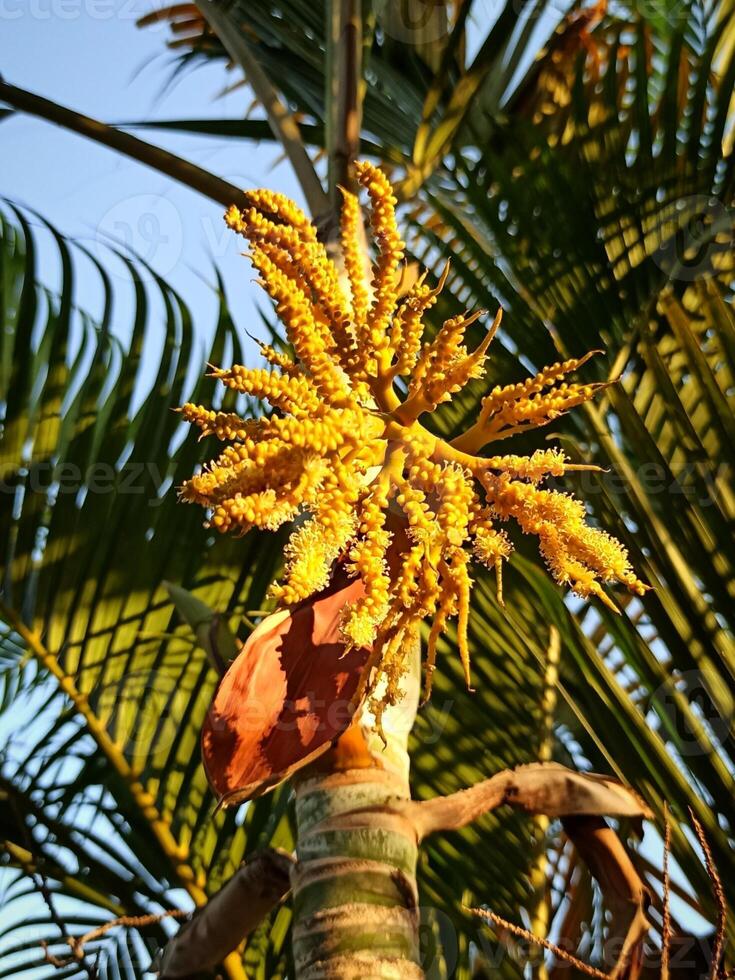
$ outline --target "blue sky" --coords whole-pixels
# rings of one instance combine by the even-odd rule
[[[251,269],[240,254],[245,244],[226,229],[221,219],[223,208],[147,167],[35,117],[20,114],[0,123],[0,197],[34,208],[67,235],[88,245],[110,265],[103,243],[112,236],[128,244],[183,294],[203,335],[210,331],[216,303],[209,287],[215,260],[224,277],[238,324],[257,329]],[[222,64],[186,72],[169,85],[175,57],[166,48],[167,30],[162,24],[142,30],[136,26],[137,18],[161,0],[0,0],[0,71],[6,81],[107,122],[212,116],[234,118],[245,115],[252,99],[245,87],[221,94],[238,76],[226,77]],[[299,197],[298,188],[274,146],[142,130],[138,133],[243,187],[267,185]],[[88,308],[96,303],[96,286],[91,276],[81,281],[77,299]],[[125,307],[116,311],[120,329],[124,331]],[[49,249],[47,279],[54,279]]]

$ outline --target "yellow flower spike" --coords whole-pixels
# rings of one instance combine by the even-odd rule
[[[434,618],[429,635],[427,643],[427,650],[425,668],[425,678],[422,702],[425,703],[430,699],[433,685],[433,677],[436,667],[436,658],[438,641],[446,625],[448,614],[443,607],[440,607]]]
[[[449,273],[449,262],[447,262],[436,288],[432,289],[425,285],[426,271],[419,277],[401,306],[393,321],[390,344],[396,355],[396,361],[390,372],[392,376],[402,376],[410,374],[416,367],[421,350],[421,339],[424,327],[423,318],[426,312],[436,304],[438,296],[443,288]]]
[[[619,582],[636,594],[643,594],[647,588],[632,572],[624,547],[609,535],[585,524],[585,509],[581,502],[564,493],[540,489],[524,482],[509,479],[507,475],[496,477],[485,473],[483,479],[492,509],[503,519],[514,518],[525,532],[538,535],[542,540],[542,552],[555,579],[561,584],[570,584],[580,595],[599,594],[597,590],[583,584],[592,578]],[[579,574],[579,568],[584,568],[584,575]],[[575,572],[568,570],[573,564]]]
[[[257,189],[246,192],[248,203],[258,212],[297,229],[306,241],[317,241],[316,230],[307,215],[289,198],[283,194],[265,189]]]
[[[409,387],[409,395],[414,394],[429,373],[432,381],[436,381],[455,363],[460,355],[466,356],[466,351],[462,345],[465,333],[468,327],[479,319],[486,312],[481,310],[470,314],[465,314],[451,318],[445,321],[434,339],[423,347],[420,357],[412,376],[412,381]]]
[[[274,437],[295,448],[306,449],[323,456],[334,452],[344,446],[350,447],[358,445],[363,438],[369,438],[369,434],[378,430],[379,422],[372,417],[362,418],[354,411],[347,409],[322,409],[308,418],[298,419],[289,416],[269,418],[261,427],[261,442],[255,445],[256,450],[263,446],[266,439]]]
[[[361,689],[379,720],[383,707],[399,698],[408,646],[424,617],[432,619],[427,656],[426,695],[430,692],[438,642],[449,620],[456,617],[458,653],[469,685],[470,560],[496,571],[498,601],[502,605],[502,568],[513,552],[509,535],[495,523],[512,521],[537,539],[542,556],[556,582],[616,608],[602,586],[621,585],[637,596],[647,588],[635,575],[622,544],[586,522],[585,506],[570,495],[545,488],[544,482],[585,466],[569,463],[560,448],[545,448],[528,455],[478,455],[486,444],[547,423],[596,394],[605,385],[567,381],[592,355],[560,362],[517,384],[495,387],[483,400],[475,424],[449,444],[417,421],[481,373],[489,345],[500,324],[500,310],[477,349],[467,352],[465,334],[479,313],[451,317],[429,341],[424,322],[447,278],[448,266],[432,289],[423,273],[400,304],[396,295],[404,247],[395,222],[395,198],[387,178],[372,164],[360,163],[355,171],[370,200],[370,226],[378,248],[369,284],[358,197],[345,192],[341,228],[344,265],[333,264],[310,221],[288,198],[266,191],[249,191],[247,208],[228,210],[225,221],[251,242],[251,260],[284,325],[293,357],[263,344],[260,352],[274,371],[240,366],[214,369],[213,375],[233,391],[269,403],[274,415],[256,420],[187,403],[181,410],[182,418],[228,443],[217,457],[181,487],[181,498],[207,508],[211,527],[242,534],[250,527],[274,528],[303,514],[307,518],[290,534],[283,578],[271,591],[281,604],[299,603],[328,584],[336,560],[363,581],[364,595],[343,611],[342,628],[346,644],[372,647]],[[408,395],[402,400],[393,384],[397,377],[408,378]]]
[[[496,530],[489,521],[487,525],[475,525],[473,529],[474,539],[473,554],[482,564],[491,569],[498,569],[498,561],[509,558],[512,551],[512,546],[506,534]]]
[[[456,564],[453,568],[457,580],[458,590],[458,622],[457,626],[458,650],[464,671],[466,685],[469,690],[473,690],[471,686],[471,668],[468,635],[471,586],[472,582],[468,571],[469,555],[462,550],[455,553]]]
[[[396,199],[389,181],[382,171],[366,161],[356,164],[356,176],[361,185],[367,190],[371,205],[371,226],[379,251],[373,272],[372,289],[373,297],[367,320],[370,331],[370,343],[375,354],[389,350],[389,338],[385,332],[395,308],[398,296],[399,266],[404,256],[405,245],[398,231],[395,212]]]
[[[437,521],[448,544],[460,547],[466,540],[470,519],[472,502],[475,495],[470,475],[465,473],[457,464],[448,464],[441,469],[441,476],[437,483],[438,506],[436,512]]]
[[[462,343],[467,328],[484,314],[483,310],[473,314],[456,317],[446,321],[433,341],[423,346],[415,367],[411,372],[408,396],[401,409],[401,415],[407,421],[415,419],[426,412],[434,410],[438,405],[450,400],[452,395],[459,391],[471,380],[482,376],[484,372],[485,353],[500,321],[497,317],[491,330],[475,352],[469,355]]]
[[[447,560],[442,560],[439,565],[443,580],[449,588],[448,594],[451,598],[451,603],[449,607],[453,612],[456,607],[457,620],[457,645],[467,687],[471,691],[471,668],[468,641],[469,603],[471,587],[471,581],[468,571],[468,565],[470,557],[463,549],[452,546],[447,550]]]
[[[350,350],[355,342],[351,324],[352,311],[341,288],[337,271],[330,260],[325,246],[313,236],[307,239],[301,230],[289,225],[277,224],[259,215],[255,209],[238,214],[237,220],[227,222],[247,238],[274,261],[286,274],[290,276],[311,300],[316,316],[316,308],[322,311],[329,333],[339,352]]]
[[[449,365],[443,377],[439,377],[429,384],[426,395],[431,410],[443,402],[450,400],[451,396],[465,386],[469,381],[483,376],[487,350],[498,330],[502,319],[502,309],[499,309],[491,326],[484,339],[472,353],[459,358],[455,363]],[[465,320],[465,329],[476,318],[470,317]]]
[[[420,544],[413,544],[402,559],[399,575],[393,591],[404,609],[414,608],[420,588],[420,574],[424,558],[424,546]]]
[[[285,605],[292,605],[325,588],[329,581],[334,563],[354,533],[355,523],[353,515],[340,515],[336,527],[327,527],[316,518],[312,518],[294,532],[286,547],[285,556],[287,564],[283,584],[271,586],[270,594]]]
[[[390,579],[385,556],[392,537],[385,527],[386,514],[388,502],[388,480],[381,478],[366,498],[359,513],[358,539],[350,551],[348,570],[362,578],[365,588],[364,595],[347,609],[343,625],[343,632],[347,640],[357,646],[370,646],[374,642],[380,627],[388,612],[390,589]]]
[[[239,234],[245,234],[247,224],[240,209],[234,203],[226,211],[224,215],[224,220],[229,228]]]
[[[592,350],[582,357],[556,363],[544,368],[534,376],[521,383],[495,388],[483,402],[480,419],[497,410],[506,402],[530,397],[546,388],[552,387],[562,378],[566,375],[577,371],[593,357],[604,352],[597,350]]]
[[[294,532],[286,548],[286,569],[283,583],[272,586],[270,594],[285,605],[292,605],[323,589],[328,583],[334,562],[346,549],[356,530],[355,506],[360,494],[358,483],[353,478],[349,469],[332,457],[328,463],[321,488],[313,503],[312,509],[314,516]]]
[[[261,465],[256,465],[248,457],[231,465],[215,463],[190,479],[181,490],[181,496],[183,500],[211,507],[228,498],[251,493],[264,489],[268,484]],[[293,478],[303,466],[303,460],[289,451],[287,456],[285,449],[281,444],[273,442],[270,447],[270,461],[271,473],[270,480],[275,480],[276,471],[281,483],[287,482]]]
[[[366,264],[363,247],[362,214],[357,196],[341,188],[343,200],[340,231],[342,255],[350,288],[353,320],[357,337],[362,340],[362,334],[367,322],[367,313],[369,305],[369,291],[366,279]]]
[[[487,443],[513,435],[520,431],[545,425],[570,409],[592,398],[598,391],[608,387],[611,382],[605,382],[588,385],[577,385],[557,384],[565,375],[577,370],[599,351],[593,351],[581,358],[560,362],[545,368],[536,375],[523,382],[503,387],[498,386],[482,400],[482,406],[476,423],[463,434],[453,441],[452,445],[464,452],[476,453]]]
[[[317,410],[321,404],[318,394],[310,380],[304,376],[287,376],[262,369],[247,368],[241,365],[235,365],[229,369],[214,369],[210,374],[229,388],[243,394],[247,394],[268,402],[271,406],[296,415],[307,415]]]
[[[270,345],[258,342],[259,349],[262,357],[272,366],[280,369],[282,373],[289,376],[300,375],[302,372],[301,368],[297,365],[287,353],[281,352],[276,350]]]
[[[622,583],[633,593],[643,595],[648,588],[632,573],[626,550],[618,541],[604,531],[581,523],[568,537],[566,546],[569,553],[591,570],[594,575],[605,581],[616,581]]]
[[[424,539],[430,534],[434,521],[429,518],[429,508],[425,492],[418,486],[413,484],[409,481],[401,479],[398,484],[398,491],[396,497],[396,501],[405,514],[408,522],[408,534],[414,540]],[[415,473],[417,468],[413,467],[409,473]]]
[[[222,440],[244,440],[257,430],[259,423],[254,420],[245,420],[235,413],[219,412],[187,402],[179,411],[185,421],[197,425],[202,431],[202,436],[215,435]]]
[[[201,502],[203,496],[213,508],[212,526],[224,532],[234,523],[242,527],[259,526],[274,530],[286,521],[291,519],[309,494],[320,485],[325,471],[325,461],[312,454],[293,452],[277,442],[264,449],[258,464],[250,462],[223,472],[213,471],[194,477],[185,485],[182,495],[185,499]],[[207,486],[213,478],[216,486]],[[266,464],[268,473],[263,472]]]
[[[263,249],[256,249],[253,254],[253,263],[261,274],[266,289],[276,304],[277,313],[286,327],[287,335],[299,359],[304,365],[321,394],[329,400],[341,400],[349,393],[343,372],[330,353],[331,339],[319,326],[307,297],[301,288],[293,282]]]
[[[504,608],[503,587],[503,562],[508,560],[513,550],[512,544],[505,531],[498,531],[494,526],[489,508],[485,507],[477,510],[470,523],[470,533],[473,540],[473,554],[476,560],[495,572],[496,576],[496,595],[499,605]]]
[[[501,471],[512,477],[527,480],[534,484],[538,483],[548,476],[561,477],[569,469],[574,468],[567,463],[565,453],[561,450],[556,448],[535,451],[530,457],[511,455],[488,457],[485,464],[488,469]]]
[[[618,608],[601,587],[593,571],[582,562],[571,556],[556,527],[546,524],[540,537],[540,549],[556,580],[563,584],[569,584],[578,595],[585,597],[595,595],[609,608],[614,612],[619,612]]]
[[[334,351],[335,343],[328,316],[325,315],[313,293],[311,283],[314,273],[312,266],[303,264],[279,244],[265,240],[255,240],[250,257],[254,266],[261,274],[261,284],[276,302],[279,303],[279,296],[274,292],[276,285],[281,295],[297,302],[299,306],[308,312],[308,316],[314,323],[314,330],[320,337],[323,345],[330,353]]]

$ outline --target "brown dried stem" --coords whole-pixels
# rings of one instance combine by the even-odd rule
[[[115,927],[140,928],[157,924],[167,918],[185,918],[189,913],[180,909],[172,909],[161,913],[154,913],[135,916],[129,915],[117,917],[91,930],[82,936],[77,938],[69,936],[64,937],[72,952],[73,956],[65,958],[56,957],[48,951],[48,944],[44,940],[41,945],[45,953],[45,960],[57,968],[63,968],[75,962],[81,962],[83,958],[85,945],[99,938]],[[95,970],[93,976],[97,976]]]
[[[711,960],[709,980],[720,980],[721,971],[720,967],[723,954],[727,920],[727,903],[722,883],[715,865],[710,846],[702,825],[690,807],[689,814],[696,835],[704,855],[706,870],[711,882],[717,910],[717,918]]]
[[[566,950],[550,941],[535,935],[530,931],[511,922],[488,910],[480,909],[467,909],[474,914],[487,919],[506,930],[515,936],[539,946],[554,954],[557,958],[566,962],[587,975],[605,980],[610,980],[610,975],[582,961]]]
[[[669,970],[671,935],[670,883],[669,863],[671,842],[671,824],[668,805],[664,804],[664,825],[663,872],[663,902],[662,925],[661,968],[661,980],[668,980]]]

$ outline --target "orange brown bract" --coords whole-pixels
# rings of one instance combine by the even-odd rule
[[[582,596],[594,595],[613,606],[601,585],[616,582],[641,595],[646,588],[633,573],[621,543],[585,522],[584,504],[569,495],[542,487],[544,480],[573,469],[560,449],[542,449],[529,456],[479,455],[487,444],[547,423],[592,397],[602,385],[567,383],[566,376],[583,365],[590,355],[550,366],[523,383],[494,388],[483,401],[476,423],[451,443],[435,437],[418,421],[483,373],[486,351],[500,320],[500,313],[476,351],[465,348],[465,332],[479,314],[457,316],[446,321],[432,340],[423,341],[423,319],[444,283],[432,290],[422,276],[399,302],[398,285],[405,247],[397,229],[393,191],[383,172],[368,163],[359,163],[356,175],[369,196],[371,232],[378,248],[371,281],[367,283],[360,239],[361,210],[356,196],[346,193],[342,219],[343,280],[305,215],[287,198],[264,190],[249,193],[250,208],[228,210],[225,221],[251,242],[250,256],[284,326],[294,358],[262,346],[271,371],[238,366],[213,372],[230,389],[264,400],[276,411],[268,418],[246,419],[187,403],[181,411],[189,422],[229,443],[220,456],[182,486],[182,497],[211,510],[210,524],[221,531],[276,528],[303,512],[309,516],[290,534],[283,580],[271,590],[280,603],[292,606],[327,586],[335,560],[343,556],[349,572],[362,578],[365,593],[343,610],[342,633],[348,647],[372,647],[373,677],[385,680],[378,709],[396,700],[405,666],[404,650],[423,619],[433,618],[427,653],[428,689],[439,636],[449,618],[457,617],[459,652],[469,681],[468,622],[472,559],[497,570],[501,602],[501,567],[513,548],[501,524],[512,518],[525,533],[534,534],[553,577]],[[387,521],[389,508],[402,512],[407,528],[406,545],[389,566],[386,555],[393,536]],[[405,377],[405,398],[398,397],[395,380]]]

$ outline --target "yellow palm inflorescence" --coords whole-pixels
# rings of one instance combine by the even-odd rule
[[[238,366],[213,372],[228,388],[266,401],[275,412],[267,418],[246,419],[187,403],[183,418],[229,443],[220,456],[182,486],[182,498],[209,508],[211,525],[221,531],[276,528],[304,513],[307,519],[291,533],[283,578],[271,591],[282,604],[293,605],[326,587],[338,559],[364,583],[364,595],[344,610],[342,630],[346,644],[372,648],[373,682],[384,680],[378,710],[398,697],[406,649],[424,618],[433,619],[427,654],[427,694],[439,636],[450,618],[457,617],[459,651],[469,683],[467,636],[472,558],[498,572],[498,598],[502,602],[502,565],[513,549],[506,532],[498,526],[512,518],[524,532],[538,536],[541,553],[555,579],[584,597],[595,595],[614,608],[602,584],[618,582],[637,595],[645,592],[619,542],[586,523],[583,503],[541,484],[574,468],[559,449],[540,450],[529,456],[480,454],[489,443],[547,423],[592,397],[602,385],[569,383],[564,379],[592,356],[552,365],[524,383],[494,388],[483,401],[476,423],[451,443],[434,436],[418,420],[483,373],[486,350],[500,322],[500,314],[477,349],[469,352],[464,335],[479,314],[448,319],[431,340],[423,341],[423,318],[435,303],[446,277],[432,290],[421,276],[402,300],[398,288],[405,247],[397,229],[393,191],[384,173],[365,161],[357,165],[357,177],[368,196],[377,256],[370,273],[362,245],[361,210],[357,196],[345,192],[341,236],[345,283],[306,216],[287,198],[264,190],[249,193],[249,208],[228,210],[225,221],[250,241],[252,260],[284,326],[294,357],[261,346],[271,371]],[[405,377],[402,400],[395,383]]]

